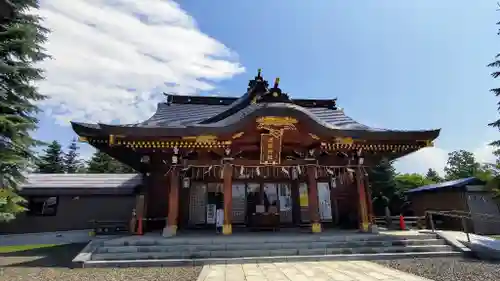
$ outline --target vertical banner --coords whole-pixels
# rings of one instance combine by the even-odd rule
[[[281,163],[281,147],[282,141],[281,136],[277,137],[271,134],[261,134],[261,145],[260,164],[267,165],[276,165]]]

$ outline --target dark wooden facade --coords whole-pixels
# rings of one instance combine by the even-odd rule
[[[146,176],[144,192],[146,198],[145,217],[168,217],[166,231],[174,235],[178,228],[193,226],[197,220],[203,224],[201,216],[194,220],[194,204],[209,193],[219,191],[223,193],[224,224],[223,231],[226,235],[232,233],[232,225],[248,223],[248,214],[242,215],[234,210],[244,203],[232,201],[240,196],[248,202],[248,194],[264,194],[263,190],[274,190],[267,195],[276,199],[282,225],[310,224],[313,232],[321,232],[322,217],[320,208],[325,201],[331,209],[329,220],[332,224],[355,220],[362,231],[368,231],[372,213],[370,196],[367,187],[366,168],[377,163],[383,158],[394,159],[431,145],[433,140],[439,135],[439,130],[421,131],[402,131],[375,129],[356,122],[345,115],[342,109],[337,108],[336,99],[324,100],[293,100],[279,88],[279,78],[271,88],[259,73],[249,84],[247,91],[241,98],[186,96],[168,96],[167,102],[159,104],[157,111],[151,118],[141,123],[129,125],[88,124],[72,122],[72,126],[81,139],[138,170]],[[204,195],[193,199],[194,193],[201,189],[206,190]],[[290,210],[283,207],[285,201],[292,206]]]

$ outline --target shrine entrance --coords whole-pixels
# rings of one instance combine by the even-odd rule
[[[292,227],[310,223],[307,184],[302,182],[298,186],[298,192],[293,192],[293,184],[289,182],[251,182],[235,181],[232,185],[232,223],[235,228],[269,228]],[[188,224],[188,228],[215,228],[216,220],[216,209],[223,207],[223,183],[213,183],[193,182],[190,187]],[[329,182],[318,182],[318,190],[319,212],[321,222],[333,222],[332,199]]]

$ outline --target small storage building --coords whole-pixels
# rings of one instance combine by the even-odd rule
[[[411,203],[412,208],[416,216],[425,216],[426,211],[456,211],[470,213],[471,218],[467,225],[473,229],[476,234],[496,234],[500,233],[500,211],[498,201],[494,199],[492,193],[486,190],[484,181],[474,177],[443,182],[420,187],[407,191],[406,193]],[[460,219],[453,219],[442,217],[443,222],[445,228],[459,230],[463,229]],[[484,214],[492,216],[496,216],[496,218],[485,219]]]
[[[28,211],[20,215],[13,221],[6,223],[0,223],[0,233],[28,233],[88,229],[92,227],[91,220],[129,220],[136,203],[136,195],[142,185],[142,176],[138,174],[29,174],[25,183],[20,191],[20,195],[26,199]]]

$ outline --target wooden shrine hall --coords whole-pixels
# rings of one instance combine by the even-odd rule
[[[166,102],[159,104],[156,113],[144,122],[126,125],[92,124],[72,122],[72,127],[82,140],[142,173],[144,183],[138,192],[142,195],[143,206],[136,209],[139,217],[160,219],[144,222],[147,230],[162,229],[165,236],[175,235],[179,229],[194,229],[215,228],[217,209],[223,210],[222,233],[231,235],[233,227],[256,228],[309,227],[312,232],[322,232],[322,227],[341,226],[369,231],[373,213],[366,169],[378,163],[384,158],[392,160],[431,145],[438,136],[440,130],[410,131],[372,128],[357,122],[345,115],[344,110],[337,107],[336,99],[293,99],[279,87],[279,78],[271,87],[259,72],[250,82],[245,93],[240,98],[168,95]]]

